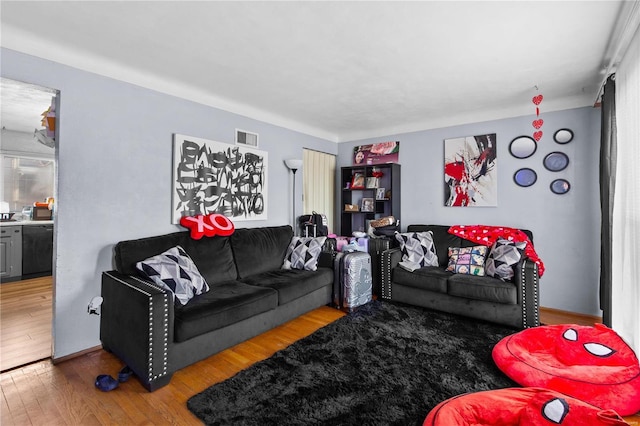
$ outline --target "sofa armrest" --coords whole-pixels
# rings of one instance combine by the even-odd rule
[[[392,299],[392,290],[391,285],[392,275],[392,271],[402,259],[402,254],[399,248],[392,248],[382,252],[381,257],[381,297],[384,299]]]
[[[515,282],[517,289],[518,304],[522,306],[522,327],[525,328],[540,326],[539,311],[539,283],[538,268],[537,263],[526,257],[523,261],[519,262],[515,269]]]
[[[115,354],[132,369],[146,388],[151,391],[167,384],[172,374],[169,363],[169,345],[173,338],[173,303],[171,295],[164,290],[142,279],[113,271],[102,273],[102,291],[103,303],[101,309],[100,338],[105,349]]]

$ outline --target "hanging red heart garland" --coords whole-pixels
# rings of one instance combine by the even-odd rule
[[[538,142],[542,138],[543,132],[540,130],[544,123],[544,119],[537,119],[532,121],[532,126],[539,131],[533,132],[533,138]],[[536,105],[536,116],[538,117],[540,113],[538,105],[540,105],[544,98],[542,94],[538,94],[532,98],[532,102]],[[537,91],[537,84],[536,89]]]

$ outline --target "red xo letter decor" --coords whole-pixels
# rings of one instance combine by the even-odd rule
[[[192,216],[194,217],[185,216],[180,219],[180,224],[185,227],[191,229],[191,237],[198,240],[202,238],[203,236],[212,237],[216,235],[223,236],[229,236],[234,232],[235,228],[234,224],[226,216],[219,214],[211,214],[206,216],[202,215]]]

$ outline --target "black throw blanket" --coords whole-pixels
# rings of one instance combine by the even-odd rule
[[[373,301],[352,314],[339,319],[285,349],[189,399],[188,408],[206,424],[213,425],[420,425],[430,410],[441,401],[463,393],[517,386],[496,367],[491,357],[491,349],[502,338],[517,331],[511,328],[454,315],[389,302]]]

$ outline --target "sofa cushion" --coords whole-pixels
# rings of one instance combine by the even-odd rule
[[[447,267],[449,258],[448,253],[448,247],[464,247],[465,245],[464,240],[454,235],[448,233],[449,226],[437,225],[409,225],[406,232],[425,232],[429,231],[432,232],[432,237],[436,254],[438,258],[438,266],[445,268]]]
[[[519,242],[515,242],[502,239],[498,239],[491,247],[489,255],[486,260],[485,267],[485,274],[488,276],[501,279],[504,281],[512,281],[514,274],[514,267],[520,260],[527,243],[525,241]]]
[[[441,293],[447,293],[447,279],[453,275],[439,267],[430,266],[418,269],[412,272],[410,272],[400,267],[394,268],[392,280],[394,284],[403,285]]]
[[[478,276],[485,276],[485,270],[484,268],[486,255],[488,251],[488,247],[484,246],[475,246],[471,247],[450,247],[448,250],[449,258],[449,262],[446,270],[458,274],[466,274]]]
[[[323,287],[333,285],[333,270],[330,268],[320,267],[316,271],[312,271],[293,269],[278,269],[251,276],[243,279],[244,283],[252,285],[276,290],[278,294],[278,303],[282,305],[310,293]]]
[[[230,236],[233,253],[237,268],[238,277],[243,278],[273,270],[280,269],[282,265],[286,251],[293,236],[293,231],[291,226],[280,226],[278,227],[250,228],[238,229]]]
[[[396,233],[395,236],[400,245],[400,249],[402,253],[402,260],[418,264],[420,267],[431,266],[437,266],[438,259],[436,255],[431,232],[410,232],[406,233]]]
[[[294,236],[291,241],[287,249],[282,267],[284,269],[296,269],[314,271],[317,269],[318,259],[319,257],[327,237],[319,237],[315,238],[311,237],[300,237]]]
[[[178,342],[185,341],[191,338],[238,322],[277,307],[278,293],[272,289],[252,286],[236,281],[229,281],[219,284],[206,293],[196,296],[185,305],[175,308],[174,333],[174,340]]]
[[[142,275],[150,279],[161,288],[170,291],[174,296],[175,304],[184,305],[196,295],[209,291],[209,287],[201,275],[193,261],[187,254],[182,247],[176,246],[162,253],[137,263],[136,266]]]
[[[505,304],[517,304],[517,289],[513,283],[504,282],[499,279],[488,277],[484,277],[462,274],[453,274],[448,281],[448,294],[454,296]]]
[[[237,274],[230,243],[229,237],[205,237],[199,240],[191,239],[188,231],[119,242],[114,249],[116,270],[127,275],[137,275],[136,263],[143,260],[156,255],[178,245],[182,247],[191,258],[207,283],[214,286],[216,282],[222,282],[237,279]]]
[[[231,248],[231,243],[228,237],[214,236],[216,237],[204,237],[200,240],[195,240],[189,237],[183,246],[185,250],[193,260],[203,276],[212,287],[217,283],[237,279],[236,267]]]

